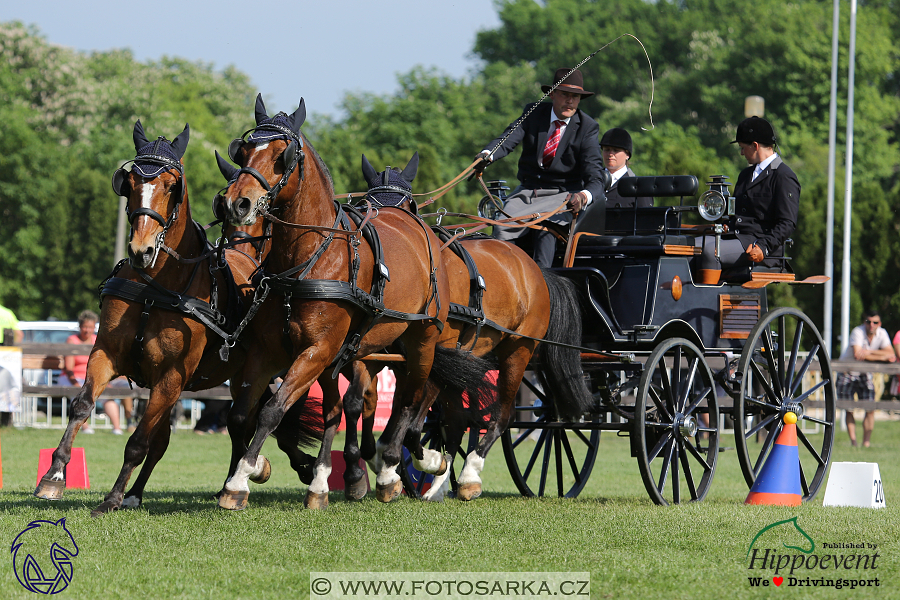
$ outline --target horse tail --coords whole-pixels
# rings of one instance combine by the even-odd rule
[[[497,368],[496,362],[486,357],[478,357],[466,351],[437,346],[429,380],[441,389],[442,403],[448,417],[465,413],[472,422],[480,422],[486,416],[493,416],[493,412],[497,406],[497,383],[486,376],[488,371]],[[464,404],[463,395],[468,398],[468,408]]]
[[[278,426],[274,432],[276,439],[283,440],[296,447],[311,447],[320,443],[324,436],[324,422],[322,412],[322,398],[309,396],[308,392],[287,410]],[[260,401],[260,407],[273,395],[268,388]]]
[[[594,403],[591,393],[584,379],[579,350],[551,344],[541,344],[539,347],[540,357],[538,373],[546,390],[552,390],[559,414],[562,418],[577,419],[590,410]],[[582,319],[583,304],[580,290],[574,282],[547,269],[541,268],[550,296],[550,320],[545,340],[572,345],[582,345]]]

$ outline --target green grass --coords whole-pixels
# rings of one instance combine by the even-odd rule
[[[783,594],[795,598],[873,597],[872,590],[749,588],[748,572],[747,548],[757,532],[768,524],[796,516],[801,527],[818,543],[860,541],[878,544],[880,558],[875,573],[881,582],[878,597],[900,599],[900,509],[896,503],[900,497],[900,422],[878,422],[871,449],[850,448],[845,434],[839,434],[834,460],[879,462],[888,508],[881,510],[821,507],[824,485],[815,501],[798,508],[744,506],[747,493],[734,451],[722,452],[711,492],[703,503],[660,508],[649,502],[627,439],[603,433],[600,454],[587,488],[577,500],[520,498],[507,471],[499,442],[493,449],[483,475],[486,494],[470,504],[449,500],[440,505],[402,499],[390,505],[379,504],[371,493],[362,503],[345,503],[341,493],[333,493],[328,511],[307,511],[301,506],[305,491],[272,441],[263,449],[274,465],[270,482],[251,488],[250,507],[240,514],[219,510],[209,495],[221,488],[229,450],[226,436],[198,436],[179,430],[150,481],[142,508],[91,519],[89,513],[107,492],[120,468],[125,440],[105,432],[79,437],[76,445],[85,447],[92,486],[91,491],[70,491],[56,504],[33,498],[39,449],[56,447],[61,431],[2,429],[3,488],[0,492],[0,545],[9,544],[30,521],[64,518],[80,548],[72,583],[58,598],[306,598],[310,571],[452,571],[590,571],[592,598],[765,598]],[[17,583],[9,553],[0,571],[0,598],[34,597]]]

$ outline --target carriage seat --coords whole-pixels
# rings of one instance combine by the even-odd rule
[[[589,254],[610,254],[609,248],[637,254],[662,254],[666,246],[693,246],[693,240],[684,235],[662,235],[663,228],[678,226],[679,216],[669,208],[662,207],[640,208],[613,208],[608,211],[605,202],[593,202],[582,213],[577,222],[565,253],[564,264],[570,267],[574,258],[576,247],[582,248]],[[623,197],[649,196],[654,197],[680,197],[696,195],[699,185],[697,177],[691,175],[671,176],[624,177],[619,180],[617,189]],[[654,232],[647,235],[636,235],[640,231]],[[607,230],[608,223],[612,229]]]
[[[789,262],[790,257],[785,255],[785,250],[793,245],[793,239],[787,239],[776,256],[771,256],[761,263],[752,266],[731,267],[723,270],[719,281],[731,283],[744,283],[756,279],[764,279],[776,281],[793,281],[796,277]]]

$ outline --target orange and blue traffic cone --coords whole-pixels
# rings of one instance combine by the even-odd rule
[[[784,415],[784,426],[777,438],[772,450],[757,477],[744,504],[760,505],[799,506],[802,502],[802,492],[800,480],[799,450],[797,445],[796,416],[792,411]]]

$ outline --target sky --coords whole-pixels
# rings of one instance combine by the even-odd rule
[[[0,21],[19,21],[37,26],[41,34],[51,43],[85,52],[129,48],[140,62],[170,56],[213,64],[215,71],[233,65],[248,76],[265,98],[270,113],[294,110],[303,96],[309,112],[342,117],[339,104],[346,92],[393,93],[397,88],[397,76],[417,65],[436,68],[457,79],[467,75],[481,64],[471,53],[477,31],[495,28],[500,24],[492,0],[391,0],[382,3],[369,0],[328,0],[320,2],[273,0],[254,3],[246,0],[161,0],[139,3],[105,0],[84,0],[80,2],[10,2],[0,9]]]

